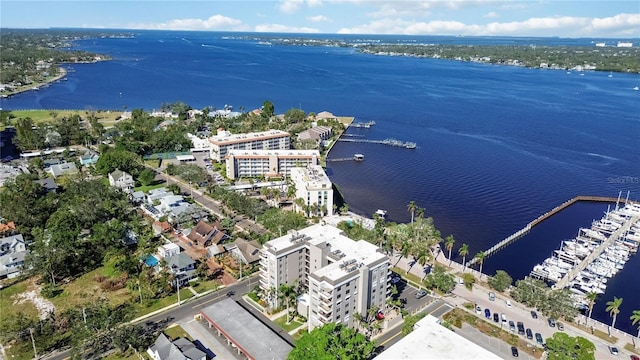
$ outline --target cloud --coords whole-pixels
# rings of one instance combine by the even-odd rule
[[[639,37],[640,33],[640,14],[621,14],[605,18],[597,18],[562,16],[544,17],[531,18],[523,21],[505,22],[493,22],[486,24],[467,24],[458,21],[444,20],[435,20],[426,22],[416,21],[408,21],[401,18],[386,18],[374,20],[366,24],[339,29],[337,33],[350,34],[393,34],[416,35],[458,35],[503,36],[559,36],[568,37],[601,36],[607,37],[614,36]]]
[[[307,0],[307,6],[311,8],[318,7],[322,6],[322,0]]]
[[[247,26],[243,24],[241,20],[236,19],[220,15],[214,15],[206,19],[176,19],[161,23],[143,24],[137,24],[129,25],[128,28],[135,29],[169,30],[229,30],[240,31],[247,30]]]
[[[305,0],[281,0],[278,6],[278,7],[282,12],[292,14],[290,13],[294,13],[299,10],[299,8],[303,5],[304,1]]]
[[[305,27],[295,27],[279,24],[259,24],[261,25],[256,25],[254,31],[259,32],[264,32],[285,33],[317,33],[321,32],[318,29]]]
[[[499,16],[496,12],[492,11],[490,12],[489,12],[482,16],[485,18],[498,18]]]
[[[318,16],[313,16],[307,17],[307,20],[311,22],[326,22],[330,20],[325,16],[321,15],[316,15]]]

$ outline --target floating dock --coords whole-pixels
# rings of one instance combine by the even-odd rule
[[[618,202],[627,203],[629,199],[624,199],[611,197],[593,196],[576,196],[547,212],[530,222],[524,227],[513,234],[502,240],[490,248],[484,251],[485,255],[488,256],[496,252],[527,234],[531,229],[561,211],[579,201],[600,202],[608,202],[613,203]],[[475,264],[478,260],[475,257],[468,262],[468,266]]]
[[[375,121],[369,121],[367,122],[355,122],[349,125],[352,127],[361,128],[370,128],[370,127],[375,125],[376,124]]]
[[[352,161],[363,161],[364,159],[364,155],[362,154],[354,154],[354,156],[352,157],[344,158],[326,159],[326,162],[333,162]]]

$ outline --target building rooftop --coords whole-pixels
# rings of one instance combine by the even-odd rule
[[[209,142],[220,145],[224,145],[233,143],[244,142],[248,142],[256,140],[262,140],[272,138],[282,137],[289,136],[289,133],[279,130],[269,130],[261,132],[246,133],[240,134],[231,134],[227,132],[219,132],[219,134],[210,138],[209,137]]]
[[[224,333],[227,338],[248,355],[257,360],[286,359],[292,348],[290,344],[286,342],[270,329],[243,308],[232,299],[228,298],[213,305],[211,305],[201,310],[202,316],[215,327]]]
[[[306,168],[298,167],[291,169],[291,178],[296,182],[300,181],[304,183],[307,189],[332,189],[332,184],[330,180],[322,167],[323,166],[310,164]]]
[[[479,359],[486,360],[501,359],[501,357],[472,342],[439,324],[438,319],[428,314],[426,317],[417,322],[412,332],[384,351],[375,360],[429,359],[451,360],[462,359]]]
[[[231,149],[227,151],[228,156],[241,157],[253,157],[251,156],[262,157],[274,156],[285,157],[289,156],[292,157],[310,157],[315,156],[319,158],[320,154],[318,150],[297,150],[293,149],[277,150],[245,150]]]

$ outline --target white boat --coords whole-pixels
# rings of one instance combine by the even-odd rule
[[[635,91],[636,91],[640,90],[640,87],[636,86],[632,89]]]
[[[387,212],[386,210],[379,209],[373,214],[377,215],[383,219],[385,219]]]

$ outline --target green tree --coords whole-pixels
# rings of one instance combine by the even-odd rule
[[[614,328],[617,316],[619,314],[621,305],[623,300],[623,298],[618,298],[614,296],[614,298],[612,301],[608,301],[606,304],[605,312],[606,310],[612,318],[612,321],[611,328]]]
[[[263,103],[262,108],[262,115],[263,119],[269,120],[271,117],[275,115],[275,109],[274,105],[271,101],[267,100],[266,99]]]
[[[284,115],[284,118],[288,125],[289,124],[293,124],[302,122],[305,120],[306,116],[305,112],[301,109],[292,108],[292,109],[287,110]]]
[[[467,289],[471,290],[473,286],[473,285],[476,281],[476,278],[470,273],[465,273],[463,274],[462,275],[462,279],[464,284]]]
[[[402,328],[402,336],[405,336],[412,332],[414,329],[415,324],[420,320],[426,316],[426,313],[422,312],[414,315],[409,315],[404,318],[404,322]]]
[[[479,251],[474,257],[474,259],[477,259],[480,263],[479,270],[480,274],[480,278],[482,275],[482,271],[484,259],[486,258],[486,253],[482,251]]]
[[[155,178],[156,173],[153,170],[149,169],[143,169],[145,170],[141,171],[139,175],[137,180],[139,181],[141,185],[146,186],[152,184]]]
[[[451,254],[453,247],[455,243],[455,239],[454,239],[453,235],[450,235],[445,238],[445,247],[448,251],[448,258],[450,264],[451,262]]]
[[[296,346],[289,354],[287,358],[290,360],[333,360],[337,359],[352,360],[364,360],[369,359],[375,347],[375,343],[367,340],[365,336],[353,329],[340,324],[333,323],[329,323],[317,328],[306,334],[296,341]]]
[[[588,300],[589,304],[588,305],[589,310],[588,313],[588,318],[591,319],[592,311],[595,304],[595,302],[599,294],[593,291],[586,294],[585,299]],[[585,325],[587,323],[586,319],[585,321]]]
[[[548,352],[548,359],[569,360],[595,360],[595,345],[587,339],[579,336],[574,338],[563,332],[557,332],[550,338],[546,339],[547,350]]]
[[[507,272],[503,270],[497,270],[495,275],[488,278],[488,283],[491,288],[496,290],[502,292],[508,288],[512,283],[513,279],[509,276]]]
[[[465,269],[466,271],[466,257],[469,253],[469,248],[467,244],[463,244],[458,251],[459,255],[463,257],[463,273]]]
[[[424,278],[423,282],[427,288],[432,289],[438,289],[441,293],[446,293],[450,292],[455,286],[455,277],[451,274],[447,272],[445,267],[436,263],[431,272]]]
[[[139,156],[132,152],[120,149],[109,149],[106,153],[102,154],[95,165],[96,172],[105,176],[117,169],[121,170],[133,175],[137,175],[142,167]]]
[[[638,324],[638,333],[637,337],[640,341],[640,310],[635,310],[631,313],[633,314],[630,317],[631,322],[632,320],[632,325],[634,325]]]
[[[411,213],[411,224],[413,224],[414,220],[414,215],[417,208],[415,201],[410,201],[408,205],[407,206],[408,211]]]

